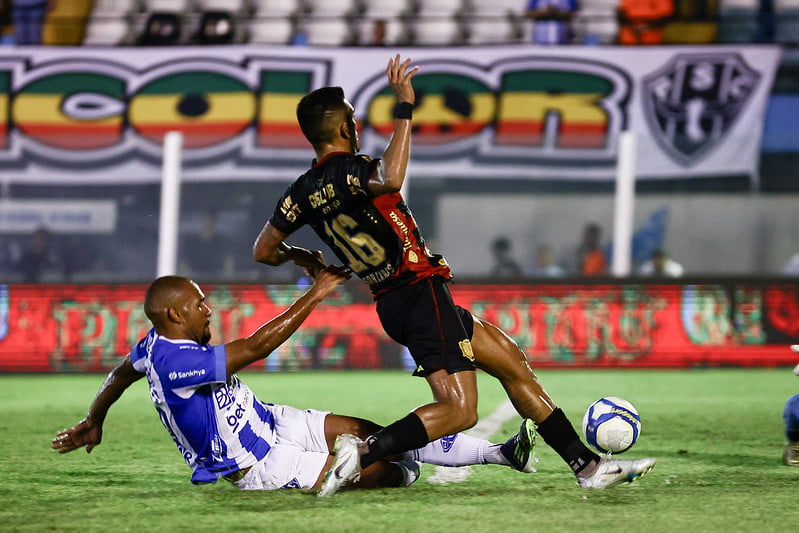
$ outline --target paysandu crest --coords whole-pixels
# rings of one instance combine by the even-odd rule
[[[714,53],[710,54],[679,54],[662,68],[643,80],[643,99],[646,118],[656,140],[670,157],[681,165],[690,166],[711,152],[729,132],[759,84],[761,77],[757,72],[750,68],[741,56],[735,53]]]

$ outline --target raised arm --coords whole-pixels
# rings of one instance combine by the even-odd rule
[[[284,312],[263,325],[250,336],[230,342],[226,346],[227,368],[227,374],[230,375],[258,360],[267,357],[270,353],[287,340],[290,335],[295,332],[316,306],[338,285],[351,277],[351,272],[348,268],[340,266],[329,266],[318,272],[313,285],[309,290]]]
[[[401,113],[395,121],[393,134],[385,151],[377,171],[367,184],[371,193],[377,196],[386,193],[398,192],[401,188],[405,178],[410,154],[410,141],[412,129],[412,121],[409,113],[405,114]],[[415,103],[415,94],[411,81],[413,77],[418,71],[418,67],[408,70],[410,63],[410,58],[403,61],[398,53],[394,58],[390,59],[386,71],[388,81],[395,94],[398,104],[408,104],[412,107]]]
[[[255,261],[272,266],[278,266],[290,261],[303,268],[310,276],[315,278],[318,272],[325,267],[324,257],[321,251],[316,250],[312,251],[304,248],[288,245],[285,241],[287,235],[276,228],[269,222],[267,222],[254,243],[253,250],[253,257]]]
[[[145,376],[134,368],[127,355],[108,375],[98,392],[89,409],[87,416],[72,428],[68,428],[58,431],[52,441],[52,448],[63,454],[85,446],[88,454],[101,442],[103,424],[109,409],[122,395],[130,385]]]

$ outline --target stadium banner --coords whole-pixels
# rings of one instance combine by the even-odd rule
[[[25,200],[3,199],[0,203],[0,227],[4,233],[31,233],[44,226],[51,232],[69,234],[81,233],[92,234],[110,234],[116,229],[117,211],[116,201],[109,200]]]
[[[619,367],[642,368],[712,366],[793,366],[797,356],[787,346],[799,343],[799,283],[766,283],[555,285],[486,285],[458,284],[451,286],[455,301],[508,332],[528,355],[533,367]],[[150,328],[142,307],[146,285],[4,285],[0,287],[0,372],[81,372],[108,371]],[[287,371],[310,369],[414,369],[407,351],[384,334],[366,288],[354,283],[339,287],[309,318],[295,334],[264,361],[252,365],[252,370]],[[263,323],[283,311],[305,290],[296,286],[212,285],[203,287],[213,311],[211,327],[214,345],[248,335]]]
[[[501,47],[439,48],[398,50],[421,68],[413,81],[417,92],[412,173],[424,177],[613,180],[619,131],[630,130],[638,137],[638,178],[725,176],[756,176],[767,100],[781,55],[779,47],[758,46],[666,47],[539,47],[520,45]],[[186,181],[291,180],[307,167],[313,155],[295,122],[295,106],[302,95],[323,85],[342,85],[357,111],[363,153],[380,155],[392,133],[394,98],[385,78],[386,62],[394,52],[381,49],[228,46],[181,48],[0,48],[0,180],[28,183],[145,183],[159,180],[163,135],[172,130],[184,134],[183,176]]]

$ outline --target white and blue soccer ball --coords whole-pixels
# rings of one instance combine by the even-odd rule
[[[591,404],[586,411],[583,420],[583,433],[588,443],[602,453],[622,453],[634,445],[640,435],[641,427],[641,422],[639,414],[636,409],[630,402],[618,397],[603,397]]]

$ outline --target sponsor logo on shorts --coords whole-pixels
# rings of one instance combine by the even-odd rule
[[[475,357],[473,351],[472,346],[469,339],[464,339],[458,343],[460,349],[463,356],[471,361],[475,361]]]

